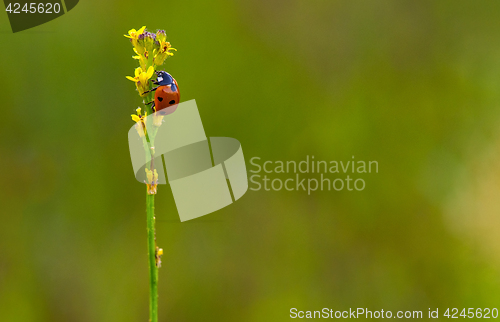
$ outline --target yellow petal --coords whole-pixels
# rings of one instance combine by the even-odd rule
[[[137,33],[138,34],[142,34],[144,31],[146,27],[147,26],[144,26],[138,30]]]
[[[126,78],[134,82],[137,82],[137,79],[134,78],[129,76],[126,76]]]
[[[134,38],[128,35],[123,35],[128,38]]]
[[[139,116],[137,115],[131,115],[133,121],[138,122],[142,121],[141,120]]]
[[[133,59],[140,60],[141,58],[139,55],[137,56],[132,56]]]
[[[135,70],[135,77],[137,77],[141,74],[142,70],[142,69],[141,67],[137,67]]]
[[[147,74],[147,79],[151,78],[151,76],[152,76],[154,72],[154,69],[151,65],[148,69]]]
[[[145,84],[146,80],[146,73],[142,72],[138,77],[139,81],[141,84]]]

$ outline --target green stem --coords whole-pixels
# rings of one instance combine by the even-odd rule
[[[158,290],[157,286],[158,282],[158,269],[156,263],[156,252],[155,229],[154,202],[154,194],[147,194],[146,202],[147,206],[147,224],[148,246],[149,267],[150,271],[149,273],[150,279],[150,322],[158,322]]]
[[[147,228],[148,250],[149,266],[150,288],[150,322],[158,322],[158,270],[156,256],[156,243],[155,226],[154,203],[154,194],[150,193],[149,188],[148,189],[146,198],[147,216]],[[150,131],[146,131],[145,139],[143,142],[146,154],[150,159],[150,164],[145,167],[151,171],[154,171],[154,151],[152,148],[154,145],[154,134],[150,133]],[[153,128],[152,123],[154,118],[150,117],[146,117],[146,128],[150,130]],[[150,107],[146,109],[149,111],[148,116],[152,115]],[[153,184],[153,182],[149,182],[148,187]]]

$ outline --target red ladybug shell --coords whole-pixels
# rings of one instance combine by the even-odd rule
[[[167,85],[159,86],[155,91],[154,104],[156,112],[160,111],[174,105],[178,104],[180,100],[180,95],[179,88],[175,79],[173,79],[176,89],[176,90],[172,92],[171,85]],[[159,114],[169,114],[165,112],[159,112]]]

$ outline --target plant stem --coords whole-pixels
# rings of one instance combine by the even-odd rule
[[[158,268],[156,264],[156,252],[155,229],[154,202],[154,194],[147,194],[146,200],[147,210],[147,224],[148,246],[149,267],[150,271],[149,273],[150,279],[150,322],[158,322],[158,291],[157,287],[158,281]]]

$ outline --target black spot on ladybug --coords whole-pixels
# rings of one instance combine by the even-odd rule
[[[161,101],[159,102],[163,101],[163,98],[162,97],[158,97],[158,101]]]
[[[168,103],[171,104],[175,104],[175,100],[172,100]]]

